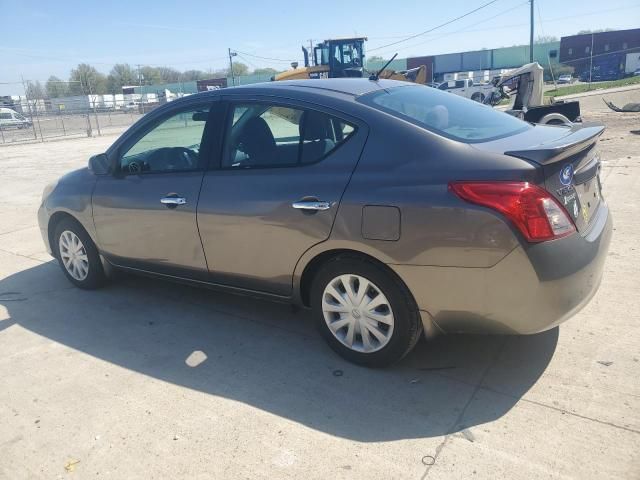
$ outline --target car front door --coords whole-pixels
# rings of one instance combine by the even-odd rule
[[[249,99],[229,101],[226,131],[220,166],[205,173],[198,210],[198,222],[212,282],[284,296],[291,295],[292,277],[296,264],[305,251],[329,237],[340,200],[359,158],[367,136],[367,126],[355,119],[312,106],[294,103]]]
[[[92,197],[94,221],[101,253],[114,264],[164,274],[199,279],[207,279],[207,265],[198,230],[196,215],[199,193],[204,172],[215,150],[211,143],[212,133],[223,125],[216,125],[216,101],[182,103],[180,107],[168,110],[143,124],[126,139],[110,154],[115,156],[116,170],[115,175],[99,177]]]

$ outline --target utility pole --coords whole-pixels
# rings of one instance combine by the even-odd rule
[[[313,39],[309,39],[309,54],[311,55],[311,59],[310,64],[312,65],[316,65],[314,52],[313,47]]]
[[[530,0],[530,63],[533,63],[534,59],[534,0]]]
[[[231,75],[232,81],[232,86],[235,86],[235,76],[233,70],[233,65],[232,58],[238,54],[236,52],[232,52],[230,48],[228,48],[229,62],[229,70]]]

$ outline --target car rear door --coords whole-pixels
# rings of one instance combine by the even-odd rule
[[[288,100],[233,96],[228,103],[227,125],[221,163],[205,174],[198,209],[198,223],[212,281],[240,288],[287,296],[292,292],[292,277],[296,264],[305,251],[329,237],[340,200],[358,161],[366,140],[367,128],[360,120],[316,106]]]
[[[99,176],[92,198],[93,214],[100,250],[113,264],[165,274],[205,280],[208,275],[207,265],[199,235],[196,217],[198,198],[204,172],[213,154],[212,139],[222,125],[216,122],[216,101],[210,97],[206,100],[187,102],[154,116],[128,135],[111,155],[116,156],[117,171],[113,176]]]

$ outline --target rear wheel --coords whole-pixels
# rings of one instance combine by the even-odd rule
[[[477,102],[482,103],[483,103],[485,99],[485,95],[479,92],[477,92],[472,95],[471,99]]]
[[[316,325],[332,349],[349,361],[371,367],[382,367],[387,366],[401,359],[415,346],[422,330],[420,315],[412,297],[403,283],[382,267],[370,261],[352,257],[341,256],[334,259],[323,266],[314,279],[311,292],[311,304]]]
[[[60,265],[68,279],[75,285],[84,289],[92,289],[99,288],[104,283],[105,275],[96,246],[84,229],[77,221],[69,218],[63,220],[56,226],[54,234],[55,246],[55,253]]]

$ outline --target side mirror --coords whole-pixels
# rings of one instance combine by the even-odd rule
[[[89,160],[88,164],[88,168],[93,174],[98,175],[106,175],[110,174],[111,170],[111,163],[108,158],[106,154],[103,153],[92,156]]]

